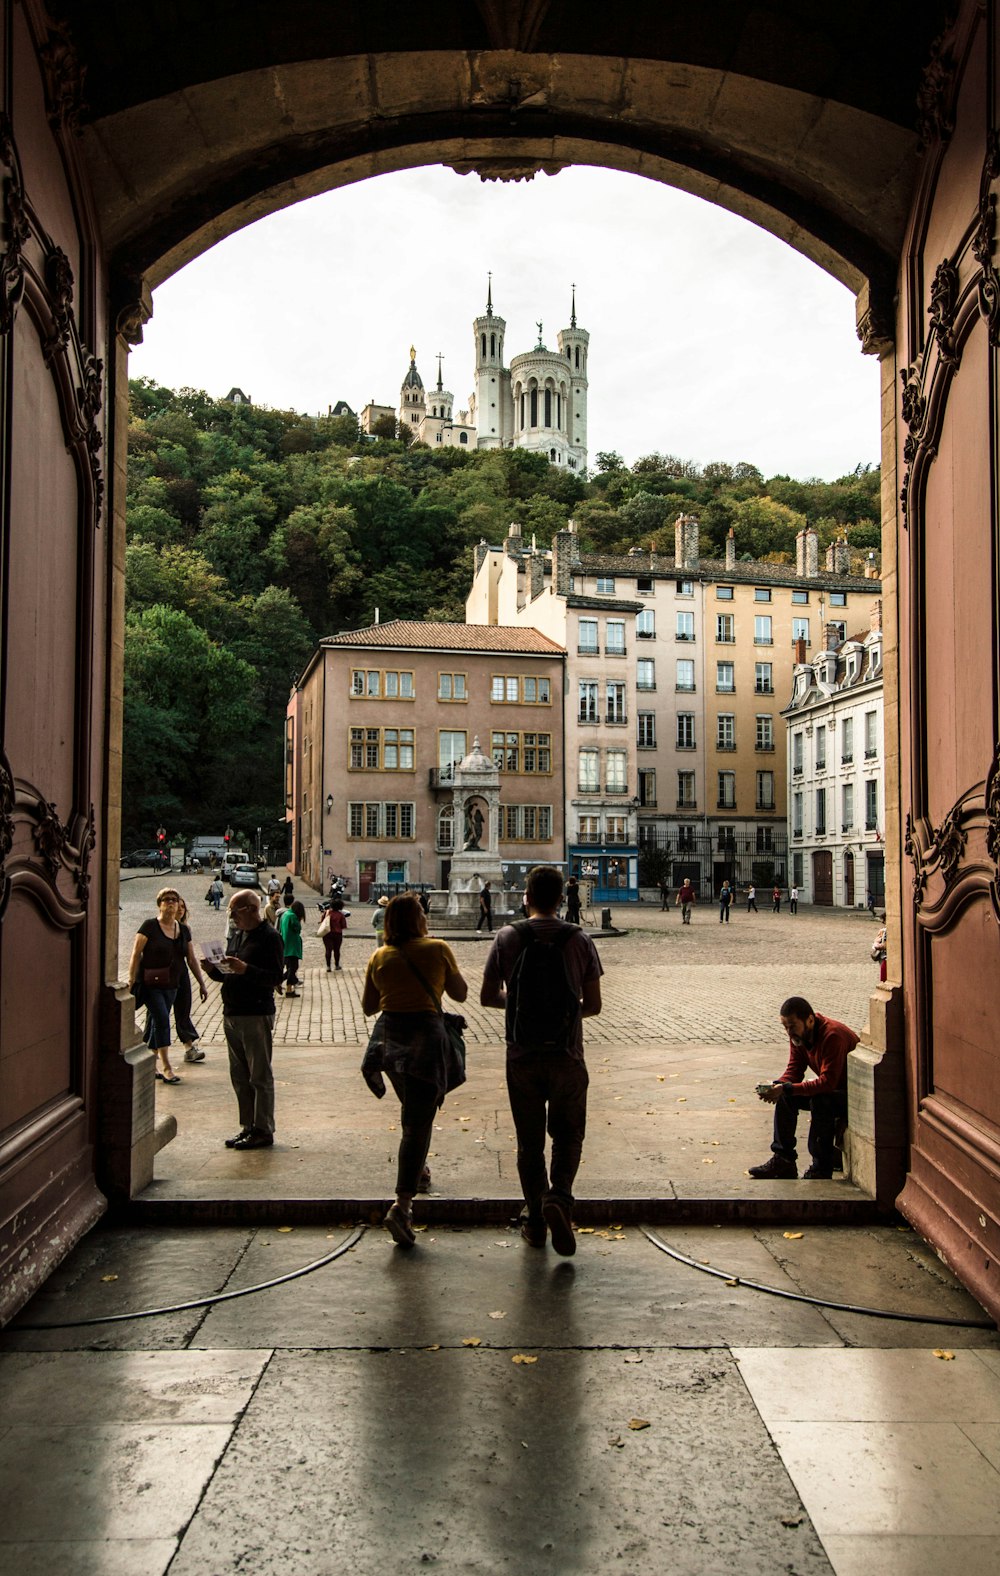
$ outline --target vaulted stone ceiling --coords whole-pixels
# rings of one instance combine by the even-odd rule
[[[411,8],[389,0],[319,4],[312,0],[176,0],[142,8],[128,0],[51,0],[85,68],[81,125],[105,240],[121,276],[156,283],[229,232],[290,202],[388,170],[437,163],[503,180],[583,162],[626,170],[690,190],[763,224],[857,290],[868,280],[884,292],[891,289],[916,165],[922,82],[925,114],[934,113],[923,74],[949,11],[945,0],[854,0],[675,4],[668,0],[601,8],[553,0],[432,0]]]

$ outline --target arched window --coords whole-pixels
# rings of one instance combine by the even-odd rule
[[[461,431],[460,436],[460,440],[459,440],[461,444],[468,444],[468,437],[467,433]]]
[[[555,448],[551,448],[549,452],[549,456],[550,462],[555,463],[557,457]]]
[[[525,396],[523,391],[520,396],[520,429],[523,430],[525,425]]]
[[[486,336],[484,332],[481,337],[482,343],[482,355],[485,360],[486,357]]]
[[[490,353],[491,357],[495,357],[496,347],[495,334],[490,334]]]
[[[538,403],[537,388],[532,388],[530,395],[530,424],[532,428],[537,427],[538,423]]]
[[[567,357],[572,363],[572,347],[567,346]]]
[[[580,347],[578,345],[575,352],[575,365],[578,369],[580,365]]]
[[[552,423],[552,394],[551,389],[546,388],[544,392],[544,423],[546,427],[551,427]]]
[[[437,847],[443,851],[451,851],[454,846],[454,806],[448,805],[442,808],[438,814],[437,835]]]
[[[557,409],[556,424],[561,429],[562,424],[561,395],[557,395],[556,402]]]

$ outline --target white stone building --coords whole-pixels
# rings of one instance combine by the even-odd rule
[[[880,909],[884,903],[884,774],[881,600],[872,607],[870,630],[849,636],[843,623],[827,623],[825,647],[808,663],[803,645],[797,653],[791,702],[782,712],[787,724],[788,813],[791,883],[799,886],[802,902],[849,908],[863,907],[870,895]]]

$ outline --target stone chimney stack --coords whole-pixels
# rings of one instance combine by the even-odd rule
[[[796,544],[796,573],[801,578],[812,578],[818,575],[818,537],[814,529],[808,527],[797,533]]]
[[[529,559],[529,596],[532,601],[544,590],[544,556],[536,551]]]
[[[699,564],[699,521],[697,517],[681,513],[677,518],[675,525],[675,569],[697,569]]]
[[[485,539],[481,538],[474,548],[474,574],[477,575],[489,554],[489,547]]]
[[[800,637],[795,641],[795,665],[800,666],[805,665],[806,661],[806,644],[805,639]]]
[[[828,547],[826,557],[826,568],[828,572],[840,575],[848,575],[850,568],[850,555],[848,543],[845,538],[838,538]]]
[[[580,561],[578,540],[574,523],[569,521],[566,529],[557,533],[552,539],[552,572],[553,588],[557,595],[567,596],[570,591],[570,579],[575,567]]]
[[[515,556],[521,552],[522,548],[521,524],[512,521],[509,526],[505,549],[508,556]]]
[[[879,573],[874,550],[872,550],[868,553],[865,565],[865,577],[872,579],[879,579]]]
[[[881,631],[882,627],[882,601],[879,597],[872,605],[870,619],[870,627],[872,631]]]
[[[725,547],[725,564],[727,570],[733,569],[736,564],[736,554],[734,529],[730,527],[726,540]]]
[[[835,652],[840,648],[841,642],[841,636],[839,626],[831,622],[826,624],[825,629],[825,649],[831,652]]]

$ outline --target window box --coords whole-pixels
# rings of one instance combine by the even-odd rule
[[[853,754],[849,755],[841,755],[841,764],[852,764],[854,759]]]
[[[865,760],[876,758],[879,752],[875,749],[865,749]]]
[[[873,831],[877,830],[877,822],[866,820],[865,825],[865,829],[868,831]]]

